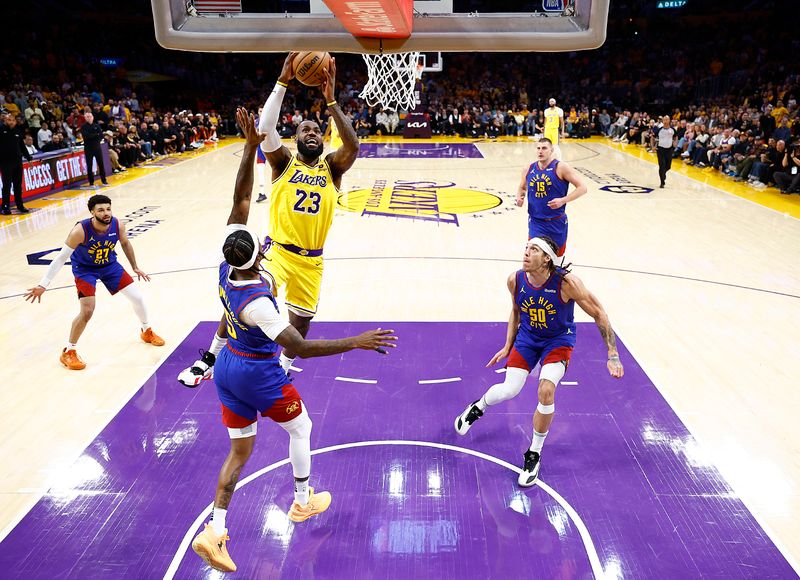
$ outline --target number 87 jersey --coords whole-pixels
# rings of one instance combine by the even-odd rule
[[[293,154],[287,166],[279,177],[273,180],[270,204],[270,218],[269,235],[275,241],[281,244],[290,244],[306,250],[321,250],[324,246],[333,218],[339,191],[333,182],[332,174],[326,159],[322,157],[313,165],[306,165]]]

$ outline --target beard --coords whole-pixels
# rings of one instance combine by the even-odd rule
[[[297,146],[298,150],[303,156],[311,159],[315,159],[319,158],[322,154],[324,150],[324,143],[320,141],[316,148],[312,149],[307,146],[303,141],[297,139]]]

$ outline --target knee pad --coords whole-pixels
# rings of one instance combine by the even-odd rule
[[[539,376],[539,380],[549,380],[554,386],[558,386],[566,371],[566,366],[561,362],[555,362],[542,365]]]
[[[303,411],[299,416],[289,421],[283,423],[279,423],[281,427],[285,429],[292,438],[309,438],[310,436],[313,424],[304,406],[303,407]]]

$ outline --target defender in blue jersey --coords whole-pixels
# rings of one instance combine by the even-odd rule
[[[455,430],[463,436],[483,414],[488,407],[510,399],[519,394],[528,376],[537,364],[541,365],[538,388],[538,404],[533,419],[533,436],[530,448],[525,452],[523,468],[518,480],[520,486],[528,487],[534,484],[539,472],[541,451],[554,415],[554,397],[556,387],[564,376],[570,360],[576,337],[573,317],[574,305],[578,304],[595,321],[608,349],[607,368],[612,377],[621,378],[624,372],[616,346],[616,339],[603,306],[575,275],[563,268],[557,267],[556,243],[550,238],[534,237],[527,242],[522,268],[508,277],[507,285],[512,297],[512,308],[508,326],[505,346],[490,359],[488,367],[508,357],[504,382],[493,386],[477,401],[469,405],[455,420]]]
[[[568,222],[566,212],[566,204],[587,193],[587,187],[580,175],[566,163],[556,159],[552,142],[547,138],[542,138],[536,145],[538,159],[524,170],[515,202],[520,208],[527,198],[528,204],[528,238],[547,236],[556,242],[558,256],[563,256],[566,248],[568,232]],[[567,193],[570,183],[574,186],[573,192]]]
[[[88,208],[92,216],[77,223],[70,232],[64,246],[53,261],[38,286],[28,289],[25,300],[39,301],[49,284],[66,262],[70,259],[80,305],[80,313],[73,321],[68,342],[61,353],[60,362],[70,370],[82,370],[86,365],[76,352],[76,345],[95,309],[96,284],[100,280],[112,296],[118,292],[130,300],[141,323],[140,339],[154,346],[163,346],[166,342],[153,332],[148,321],[147,311],[141,291],[131,277],[117,261],[116,246],[118,242],[139,279],[150,280],[149,276],[138,268],[132,245],[127,237],[124,225],[112,216],[111,201],[106,195],[93,195],[88,201]]]
[[[233,204],[222,250],[224,261],[220,264],[218,292],[224,309],[228,340],[216,361],[214,378],[222,411],[222,422],[228,429],[231,447],[219,473],[212,520],[193,540],[192,546],[196,553],[215,569],[226,572],[235,571],[236,567],[226,548],[228,537],[225,522],[227,509],[240,474],[253,450],[259,414],[275,420],[289,435],[289,457],[295,481],[294,500],[288,514],[292,521],[301,522],[326,510],[331,502],[330,492],[315,492],[308,485],[311,465],[310,438],[312,424],[302,399],[276,357],[279,344],[305,358],[337,354],[356,349],[375,350],[386,355],[385,347],[395,347],[393,330],[373,330],[357,336],[334,340],[307,340],[291,325],[280,316],[273,291],[275,282],[269,273],[261,269],[261,243],[255,234],[246,228],[253,184],[253,163],[258,145],[266,137],[255,129],[255,118],[240,107],[236,116],[246,142],[236,181]]]

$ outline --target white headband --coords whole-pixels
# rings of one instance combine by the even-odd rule
[[[535,246],[541,249],[544,253],[550,257],[554,265],[557,263],[558,258],[550,245],[543,238],[535,237],[528,240],[527,245],[530,246]]]
[[[235,266],[231,264],[231,267],[238,270],[247,270],[251,268],[255,263],[259,253],[260,249],[260,244],[258,236],[253,231],[248,228],[242,228],[243,230],[248,232],[251,236],[254,242],[254,247],[253,254],[247,262],[240,266]]]

